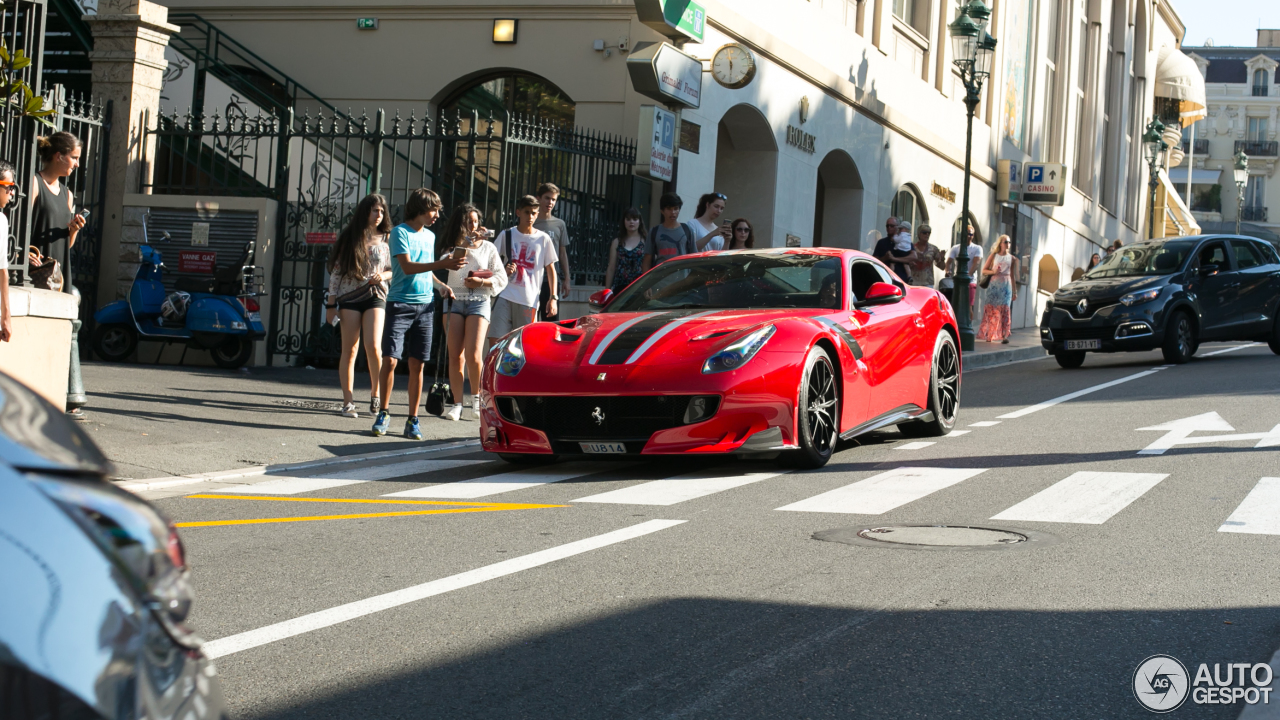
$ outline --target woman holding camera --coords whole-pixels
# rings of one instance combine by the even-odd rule
[[[471,383],[473,420],[479,417],[479,392],[484,346],[489,324],[492,300],[507,285],[507,276],[497,249],[491,240],[489,231],[482,227],[480,210],[472,203],[464,203],[455,209],[437,243],[437,257],[442,259],[445,253],[453,253],[455,257],[465,257],[466,261],[462,268],[448,271],[447,284],[453,295],[445,311],[450,385],[454,401],[443,417],[455,421],[461,418],[464,389],[464,365]]]

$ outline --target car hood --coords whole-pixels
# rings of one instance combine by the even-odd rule
[[[1121,277],[1077,280],[1060,288],[1054,295],[1055,301],[1073,302],[1086,298],[1095,305],[1101,302],[1113,301],[1126,294],[1165,285],[1173,275],[1159,275],[1157,276]]]
[[[84,430],[59,409],[24,385],[5,373],[0,372],[0,459],[15,468],[23,470],[86,473],[104,476],[113,475],[115,469]]]
[[[751,329],[769,323],[791,318],[817,316],[830,311],[811,309],[756,310],[725,309],[683,309],[664,311],[597,314],[562,323],[537,323],[524,328],[522,339],[526,360],[530,365],[617,366],[681,364],[694,360],[701,361]]]

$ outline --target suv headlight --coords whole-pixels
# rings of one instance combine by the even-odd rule
[[[708,374],[734,370],[744,365],[759,351],[776,332],[776,327],[772,325],[767,325],[746,335],[714,354],[705,361],[701,373]]]
[[[518,330],[500,344],[498,362],[495,369],[499,374],[512,377],[518,374],[525,365],[525,356],[522,344],[522,330]]]
[[[102,481],[71,480],[41,475],[31,475],[38,487],[67,513],[101,548],[114,565],[122,570],[122,574],[174,641],[187,648],[198,648],[203,642],[185,624],[193,599],[183,547],[175,528],[142,499]]]
[[[1153,289],[1127,294],[1120,299],[1121,303],[1127,306],[1148,302],[1156,299],[1161,294],[1161,287]]]

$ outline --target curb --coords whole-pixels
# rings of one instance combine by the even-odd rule
[[[281,465],[264,465],[238,469],[178,476],[161,477],[135,481],[113,481],[118,487],[136,493],[207,482],[216,482],[332,466],[453,450],[480,446],[480,440],[468,440],[406,450],[396,450],[345,456],[323,460]]]
[[[961,360],[963,369],[968,370],[983,368],[1044,357],[1048,357],[1046,351],[1040,346],[996,350],[979,353],[962,354]]]

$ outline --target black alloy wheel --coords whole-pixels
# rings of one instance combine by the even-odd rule
[[[1063,350],[1055,353],[1054,356],[1061,368],[1068,369],[1075,369],[1082,366],[1086,358],[1087,353],[1084,351],[1067,351]]]
[[[226,369],[235,369],[241,367],[247,363],[253,352],[253,341],[246,336],[238,335],[229,336],[222,342],[210,350],[213,360],[217,366]]]
[[[96,327],[92,340],[94,352],[103,359],[112,362],[121,362],[125,360],[133,353],[138,341],[138,335],[136,329],[128,325],[120,324],[107,324]]]
[[[928,409],[932,414],[932,420],[907,422],[898,426],[900,432],[906,437],[936,437],[948,435],[955,426],[958,417],[961,379],[959,354],[954,339],[943,329],[936,340],[930,379]]]
[[[835,369],[827,352],[822,347],[814,347],[808,355],[799,390],[799,449],[790,454],[789,461],[797,467],[812,469],[823,467],[832,456],[839,438],[839,396]]]
[[[1280,316],[1278,316],[1274,324],[1272,332],[1268,340],[1268,345],[1272,352],[1277,355],[1280,355]]]
[[[1198,346],[1194,324],[1189,314],[1184,311],[1178,311],[1168,320],[1162,351],[1164,359],[1170,364],[1183,364],[1189,362],[1196,351]]]

